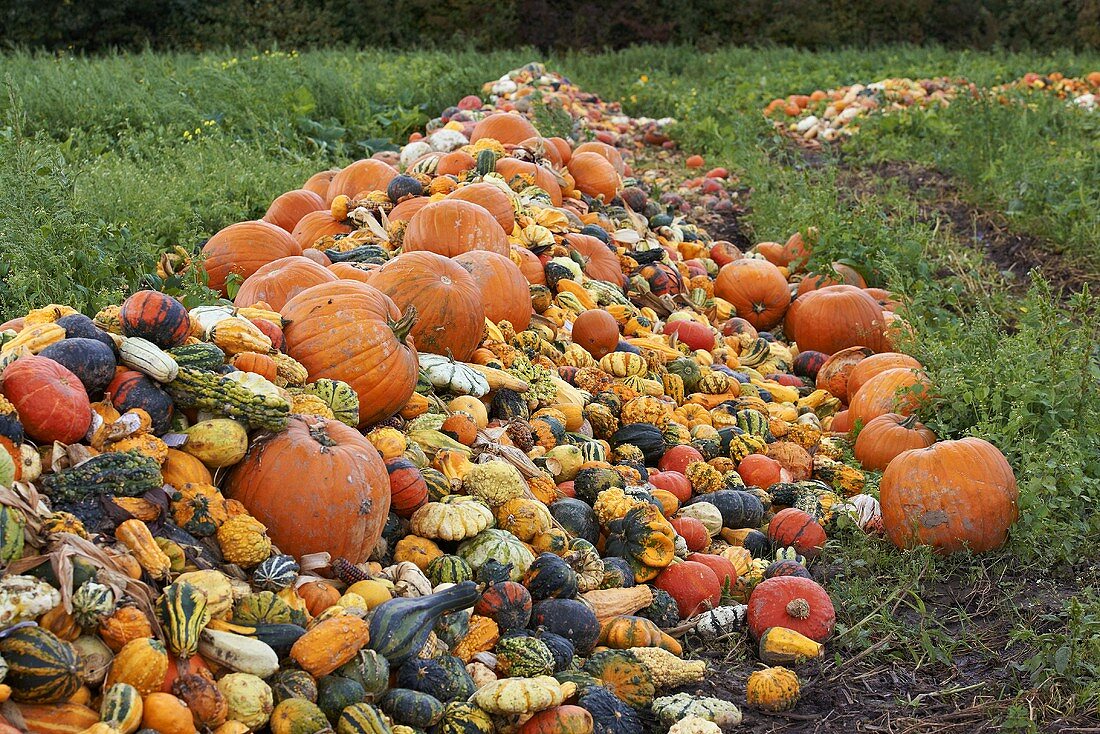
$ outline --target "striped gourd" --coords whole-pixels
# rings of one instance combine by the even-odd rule
[[[772,438],[767,415],[758,411],[749,409],[742,409],[737,411],[735,415],[736,425],[747,433],[758,436],[767,440]]]
[[[104,692],[100,710],[101,720],[110,726],[121,734],[131,734],[140,727],[143,711],[143,702],[140,692],[134,687],[126,683],[116,683]]]
[[[178,375],[179,365],[169,354],[152,342],[139,337],[129,337],[123,339],[118,351],[120,360],[124,365],[144,374],[160,383],[168,383]]]
[[[78,673],[78,659],[74,648],[47,630],[39,627],[25,627],[12,630],[0,642],[0,654],[9,666],[5,683],[11,687],[13,700],[42,704],[59,702],[68,699],[79,689],[81,683]]]
[[[170,651],[180,657],[190,657],[197,654],[201,631],[210,620],[210,614],[205,593],[200,589],[185,581],[178,581],[165,588],[164,592],[157,602],[156,607],[157,614],[162,624],[167,645]]]
[[[0,565],[5,565],[22,556],[24,545],[24,530],[26,523],[25,515],[19,509],[5,505],[0,505]]]
[[[392,731],[389,720],[373,705],[366,703],[356,703],[344,708],[338,719],[336,727],[337,734],[388,734]]]

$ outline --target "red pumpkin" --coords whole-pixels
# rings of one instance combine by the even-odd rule
[[[770,627],[780,627],[793,630],[818,642],[824,642],[831,636],[835,626],[835,610],[827,592],[811,579],[793,576],[779,576],[764,580],[753,589],[748,602],[747,621],[751,635],[757,639]]]
[[[853,428],[851,417],[849,411],[845,409],[836,413],[833,417],[829,430],[835,433],[847,433]]]
[[[950,553],[962,551],[983,552],[1001,547],[1005,543],[1009,529],[1019,516],[1017,484],[1011,467],[1001,452],[987,441],[971,437],[960,440],[938,442],[927,448],[905,451],[889,463],[881,479],[880,492],[883,525],[890,540],[901,549],[929,544],[939,553]]]
[[[80,380],[67,368],[48,358],[33,355],[18,358],[4,369],[2,377],[3,394],[14,406],[27,435],[42,443],[62,442],[67,445],[82,440],[91,425],[92,413],[89,398]]]
[[[524,629],[530,620],[533,605],[533,601],[529,592],[522,584],[512,581],[504,581],[489,585],[474,606],[473,613],[494,620],[501,630]]]
[[[190,318],[187,309],[178,300],[158,291],[144,290],[133,294],[123,302],[119,315],[124,336],[144,338],[165,349],[180,346],[185,343],[190,334],[191,328]]]
[[[689,551],[694,552],[701,551],[710,544],[710,536],[706,528],[700,520],[690,517],[680,517],[671,519],[670,523],[679,535],[683,537]]]
[[[906,354],[895,352],[884,352],[866,358],[858,362],[852,369],[848,377],[847,388],[849,397],[853,397],[867,381],[884,371],[897,368],[922,369],[921,362]]]
[[[505,112],[498,112],[489,115],[477,122],[470,137],[470,142],[474,143],[483,138],[490,138],[507,145],[517,145],[529,138],[538,136],[538,132],[532,124],[522,115]]]
[[[226,278],[233,272],[245,280],[264,265],[280,258],[301,255],[302,248],[293,236],[275,225],[261,221],[250,221],[233,224],[219,231],[207,241],[202,250],[204,258],[203,266],[208,275],[208,286],[225,296]]]
[[[864,468],[870,470],[884,470],[893,459],[903,452],[912,449],[922,449],[931,446],[936,440],[935,434],[916,420],[915,414],[907,417],[894,413],[888,413],[872,419],[860,432],[854,446],[854,454]]]
[[[787,266],[793,272],[801,271],[808,259],[812,249],[805,240],[800,232],[794,232],[782,246],[782,264]],[[807,237],[813,242],[816,238],[818,233],[816,227],[810,227],[807,231]]]
[[[270,204],[262,220],[280,227],[288,232],[292,232],[302,217],[311,212],[322,211],[327,208],[324,199],[317,193],[304,189],[296,189],[280,195]]]
[[[737,468],[737,472],[748,486],[765,488],[782,480],[781,465],[773,459],[762,454],[752,454],[742,459]]]
[[[854,346],[839,351],[827,358],[821,366],[816,375],[816,387],[826,390],[843,402],[848,403],[851,394],[848,388],[848,382],[850,374],[861,361],[874,354],[868,347]]]
[[[428,498],[428,487],[419,469],[404,457],[396,457],[385,462],[389,478],[391,501],[391,509],[400,517],[410,517],[414,511],[427,502]]]
[[[292,232],[292,237],[303,251],[313,248],[313,245],[326,236],[332,236],[340,234],[347,234],[353,231],[352,227],[342,221],[334,219],[328,210],[309,212],[299,220]]]
[[[335,281],[338,277],[328,269],[305,257],[295,256],[280,259],[264,265],[243,282],[233,302],[239,307],[251,306],[259,302],[266,302],[271,309],[279,311],[288,300],[305,289],[321,283]]]
[[[427,204],[413,215],[408,224],[403,241],[403,252],[427,251],[446,257],[452,257],[474,250],[487,250],[506,257],[509,252],[509,243],[502,227],[488,210],[479,205],[456,199],[445,199]]]
[[[777,267],[763,260],[743,258],[722,267],[715,282],[715,295],[731,303],[738,317],[745,319],[756,329],[767,330],[777,325],[783,318],[790,303],[790,292],[785,279]]]
[[[409,334],[411,326],[390,298],[375,288],[350,280],[341,280],[308,288],[287,302],[281,313],[289,322],[284,329],[288,353],[307,369],[311,380],[326,378],[346,381],[358,393],[360,425],[377,422],[389,417],[406,405],[414,390],[419,372],[418,359]]]
[[[681,444],[669,448],[658,461],[658,469],[662,472],[677,472],[681,474],[686,474],[687,468],[690,464],[704,460],[702,453],[692,445]]]
[[[330,183],[326,196],[326,203],[330,204],[340,194],[354,197],[362,192],[385,191],[390,181],[398,175],[397,169],[379,160],[371,158],[359,160],[349,165],[334,176]]]
[[[813,350],[831,354],[851,346],[865,346],[876,352],[888,351],[884,317],[881,307],[861,289],[848,285],[826,286],[808,293],[794,301],[787,313],[784,328],[786,333],[797,341],[800,350]]]
[[[294,415],[287,430],[253,443],[244,459],[234,467],[227,482],[227,495],[241,502],[253,516],[265,525],[273,542],[282,552],[298,557],[304,554],[328,551],[333,558],[344,557],[356,564],[365,561],[377,543],[390,508],[390,487],[385,465],[377,451],[358,431],[337,421],[311,416]]]
[[[570,233],[565,236],[565,242],[580,255],[583,262],[582,269],[587,277],[612,283],[621,287],[624,282],[624,277],[618,256],[610,247],[598,238],[593,236],[576,233]]]
[[[930,387],[930,383],[923,372],[909,368],[893,368],[880,373],[864,383],[851,399],[849,411],[854,426],[858,422],[865,426],[874,418],[892,412],[908,416],[914,412]]]
[[[274,349],[285,352],[286,343],[284,334],[280,326],[266,319],[248,319],[254,325],[271,340]]]
[[[703,350],[709,352],[713,350],[715,343],[715,336],[711,328],[697,321],[685,319],[671,322],[666,322],[663,328],[663,333],[667,335],[675,335],[679,341],[685,344],[692,350]]]
[[[864,288],[864,291],[878,302],[884,311],[897,311],[902,305],[900,301],[890,292],[884,289],[878,288]]]
[[[387,263],[372,277],[371,284],[390,297],[402,310],[416,309],[416,320],[411,333],[414,343],[419,351],[450,356],[457,360],[468,361],[481,341],[484,328],[484,311],[478,285],[468,271],[456,262],[431,252],[405,252]]]
[[[692,490],[690,482],[684,474],[676,471],[661,471],[659,472],[650,472],[649,477],[649,482],[655,487],[670,492],[682,503],[690,499],[692,495]]]
[[[587,350],[596,360],[617,349],[620,334],[617,322],[607,311],[601,309],[583,311],[574,322],[572,328],[572,341]]]
[[[799,553],[811,558],[816,557],[823,548],[827,538],[824,530],[818,522],[807,513],[796,508],[786,508],[775,514],[769,523],[768,536],[778,547],[793,547]]]
[[[659,572],[652,585],[669,593],[676,602],[680,618],[686,619],[694,615],[718,606],[720,602],[722,586],[718,576],[709,566],[694,561],[677,562]]]
[[[508,257],[481,250],[459,254],[453,260],[468,270],[480,292],[485,317],[495,323],[505,320],[509,321],[517,332],[527,329],[532,317],[532,308],[528,281],[515,263]]]
[[[706,553],[697,552],[687,555],[686,561],[700,563],[709,567],[716,574],[723,589],[732,589],[738,578],[738,573],[730,560],[724,556]]]
[[[446,196],[445,200],[461,200],[481,206],[487,210],[500,225],[505,234],[511,234],[515,224],[515,214],[511,199],[508,195],[497,186],[486,183],[474,183],[457,189]]]
[[[593,717],[587,710],[579,706],[571,705],[562,705],[538,712],[519,727],[519,734],[592,734],[594,727]]]

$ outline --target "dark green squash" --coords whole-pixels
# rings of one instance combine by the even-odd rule
[[[696,438],[691,441],[690,445],[698,450],[702,455],[705,461],[709,461],[722,455],[722,444],[719,438]]]
[[[444,583],[457,583],[464,581],[472,580],[474,576],[473,570],[464,559],[456,555],[443,555],[432,560],[427,566],[426,575],[434,586]]]
[[[588,673],[578,668],[569,668],[555,673],[554,677],[561,683],[573,683],[576,687],[579,694],[591,686],[600,687],[600,681]]]
[[[114,351],[99,340],[83,338],[67,338],[49,345],[38,356],[48,358],[68,368],[81,382],[89,396],[94,399],[101,395],[115,377],[117,364]]]
[[[723,519],[723,526],[729,528],[750,528],[759,527],[763,520],[764,508],[759,498],[749,492],[741,490],[719,490],[693,497],[684,504],[689,505],[699,502],[706,502],[715,506],[721,514]]]
[[[445,686],[431,693],[445,702],[455,700],[468,700],[476,691],[476,687],[472,677],[465,667],[465,663],[459,658],[449,655],[443,655],[434,660],[448,673],[449,678]]]
[[[396,688],[386,691],[381,700],[381,709],[397,723],[424,729],[435,725],[442,718],[444,711],[444,704],[436,698],[426,693],[409,689]]]
[[[207,342],[200,342],[175,348],[168,350],[168,354],[181,366],[204,370],[215,370],[223,366],[226,362],[226,355],[217,345]]]
[[[111,393],[113,406],[121,413],[136,408],[140,408],[148,413],[152,419],[154,432],[159,435],[167,431],[171,424],[174,405],[172,398],[155,382],[140,372],[129,370],[116,375],[108,387],[107,392]]]
[[[699,365],[695,360],[687,357],[680,357],[669,362],[666,366],[669,373],[677,375],[683,380],[684,386],[685,394],[690,394],[696,392],[696,387],[702,375]]]
[[[594,467],[580,470],[573,479],[576,498],[590,505],[594,504],[599,494],[610,488],[625,488],[625,482],[621,474],[609,468]]]
[[[315,703],[317,699],[317,682],[310,674],[302,670],[290,669],[285,669],[277,672],[270,682],[275,703],[292,698],[301,698]]]
[[[588,686],[579,697],[579,705],[592,715],[594,723],[594,734],[642,734],[645,730],[641,719],[634,710],[603,686]]]
[[[557,673],[569,669],[574,665],[575,651],[574,645],[566,638],[558,634],[540,628],[536,633],[535,637],[544,643],[554,659],[554,672]]]
[[[750,529],[741,536],[741,545],[749,551],[753,558],[763,559],[767,559],[771,556],[772,550],[772,543],[765,533],[754,529]]]
[[[434,631],[438,638],[451,649],[469,632],[471,611],[467,610],[459,610],[445,614],[440,617],[435,626]]]
[[[600,586],[605,589],[612,588],[626,588],[633,587],[636,583],[633,569],[625,558],[614,556],[602,558],[604,566],[604,579]]]
[[[337,675],[326,675],[317,680],[317,704],[325,714],[329,721],[335,723],[347,707],[364,701],[366,697],[366,692],[361,684],[357,681]]]
[[[256,624],[254,637],[271,647],[281,658],[288,655],[292,646],[306,631],[303,627],[290,623],[282,623],[268,624]]]
[[[520,393],[505,387],[495,390],[489,409],[489,417],[504,422],[516,420],[527,421],[530,417],[530,412],[527,400]]]
[[[479,599],[476,584],[471,581],[464,581],[452,587],[426,596],[413,598],[397,598],[383,603],[374,609],[370,621],[370,639],[368,646],[384,655],[392,665],[400,665],[413,656],[423,647],[439,617],[445,613],[472,606]]]
[[[678,605],[671,595],[666,591],[662,589],[653,588],[653,601],[646,607],[637,612],[637,616],[648,619],[661,628],[669,628],[677,626],[680,622]]]
[[[410,175],[399,175],[391,179],[387,187],[387,193],[391,201],[395,204],[401,201],[403,198],[412,196],[417,197],[423,194],[423,187],[419,180]]]
[[[549,598],[572,598],[576,596],[578,589],[578,580],[575,571],[560,557],[551,553],[542,553],[534,560],[524,576],[522,583],[528,590],[532,599],[538,601]]]
[[[656,466],[667,447],[662,432],[657,426],[646,423],[634,423],[619,428],[612,436],[609,442],[613,449],[626,444],[634,446],[642,451],[647,466]]]
[[[396,675],[396,685],[401,688],[427,693],[442,698],[441,691],[447,688],[449,673],[436,659],[413,658],[399,668]]]
[[[546,644],[535,637],[517,635],[513,634],[498,640],[493,650],[497,660],[496,673],[502,677],[520,677],[527,678],[552,674],[556,665],[556,660]]]
[[[78,465],[43,477],[40,482],[47,495],[55,502],[75,501],[88,497],[108,495],[135,497],[164,486],[159,461],[135,451],[123,452],[109,452],[97,455]]]
[[[600,533],[599,524],[592,507],[584,501],[574,498],[563,498],[554,501],[549,507],[551,515],[566,531],[575,537],[584,539],[594,544],[598,542]]]
[[[445,496],[451,494],[451,489],[450,480],[438,470],[428,467],[420,469],[421,475],[428,487],[428,500],[432,502],[438,502]]]
[[[600,631],[600,625],[591,607],[577,600],[552,598],[541,601],[534,605],[531,623],[532,628],[541,628],[566,638],[574,645],[577,655],[586,656],[598,642]]]
[[[368,699],[373,700],[382,694],[388,687],[390,679],[390,665],[384,656],[374,650],[360,649],[352,659],[337,669],[336,674],[342,677],[351,679],[359,683],[363,688]]]
[[[355,263],[382,264],[389,260],[391,256],[387,250],[377,245],[365,245],[345,251],[341,251],[329,249],[324,251],[332,263],[342,262]]]
[[[474,613],[493,620],[502,631],[526,627],[531,617],[533,598],[529,590],[522,584],[507,580],[490,584],[481,595],[474,606]]]
[[[16,701],[38,704],[58,703],[66,700],[76,693],[80,686],[78,657],[73,647],[44,628],[32,626],[9,630],[4,638],[0,640],[0,655],[7,664],[7,674],[3,682],[12,688],[11,696]]]
[[[92,319],[82,314],[72,314],[59,318],[55,323],[65,329],[65,339],[81,338],[92,339],[100,342],[111,349],[113,353],[117,354],[117,348],[112,338],[104,331],[97,327]]]

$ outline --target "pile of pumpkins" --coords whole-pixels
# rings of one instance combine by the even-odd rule
[[[764,108],[764,114],[775,122],[776,127],[785,133],[806,142],[819,141],[831,142],[858,132],[861,123],[870,115],[889,114],[913,108],[944,107],[960,95],[975,97],[979,94],[978,86],[964,79],[938,78],[928,79],[890,78],[870,84],[854,84],[824,91],[815,89],[810,95],[795,94],[773,100]],[[1091,110],[1096,107],[1096,96],[1100,91],[1100,70],[1079,78],[1065,76],[1060,73],[1045,75],[1030,73],[1014,81],[983,90],[1002,103],[1007,104],[1020,99],[1020,93],[1042,92],[1070,102],[1080,109]]]
[[[640,734],[658,724],[677,734],[712,733],[741,721],[740,703],[697,694],[709,668],[690,649],[741,644],[746,631],[763,666],[745,682],[749,707],[782,712],[798,703],[798,666],[821,655],[835,625],[834,605],[808,569],[840,524],[887,536],[901,548],[928,543],[943,552],[997,548],[1016,516],[1016,482],[1000,451],[982,440],[939,441],[915,419],[922,391],[933,390],[917,361],[896,349],[908,332],[894,295],[868,286],[858,272],[842,263],[819,275],[804,271],[817,234],[812,229],[744,253],[665,211],[629,173],[623,150],[603,142],[541,137],[528,117],[487,105],[470,131],[454,120],[440,128],[457,134],[324,172],[273,201],[263,219],[230,225],[210,238],[198,259],[182,248],[164,254],[161,275],[202,272],[222,302],[188,309],[167,294],[144,289],[90,317],[53,303],[0,325],[0,732],[194,732],[520,734]],[[864,492],[865,471],[883,471],[879,498]],[[624,140],[650,127],[626,124]]]

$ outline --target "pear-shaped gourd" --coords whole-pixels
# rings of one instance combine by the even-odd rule
[[[473,606],[478,598],[477,585],[471,581],[464,581],[449,588],[426,596],[411,598],[397,598],[383,603],[374,610],[370,623],[370,639],[368,647],[384,655],[392,667],[396,668],[412,657],[423,647],[440,616],[446,613]]]

